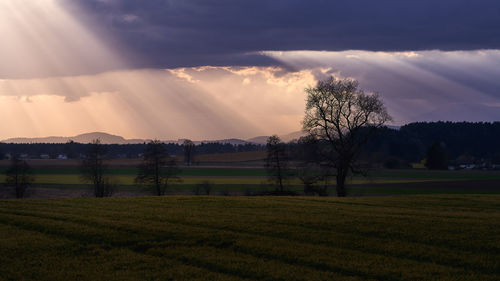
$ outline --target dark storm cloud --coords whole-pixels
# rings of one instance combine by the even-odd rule
[[[271,52],[267,54],[281,61],[293,69],[315,69],[313,73],[317,79],[323,79],[331,75],[341,77],[352,77],[358,80],[365,90],[380,92],[396,122],[400,124],[416,121],[449,120],[454,121],[495,121],[500,120],[500,70],[500,50],[479,50],[477,51],[452,51],[448,52],[436,51],[402,52],[368,52],[364,51],[322,52],[299,51],[291,52]]]
[[[262,65],[275,63],[268,58],[244,55],[263,50],[325,50],[334,51],[351,49],[381,51],[427,50],[434,49],[445,50],[500,49],[500,3],[496,0],[422,0],[418,1],[384,0],[342,0],[338,1],[316,0],[189,0],[76,0],[63,0],[69,8],[83,11],[96,26],[114,36],[116,41],[126,45],[134,53],[143,56],[136,62],[148,66],[162,66],[167,67],[205,65]]]

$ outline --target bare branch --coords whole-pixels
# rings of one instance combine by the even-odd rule
[[[368,140],[374,129],[381,126],[391,118],[378,94],[366,94],[358,88],[360,83],[352,79],[336,79],[331,77],[323,81],[319,81],[316,87],[306,89],[307,94],[306,109],[303,125],[304,130],[309,131],[313,136],[330,144],[337,156],[328,160],[332,166],[337,168],[337,186],[339,195],[345,195],[345,191],[339,191],[339,188],[343,189],[345,178],[349,170],[354,170],[353,164],[360,149]]]

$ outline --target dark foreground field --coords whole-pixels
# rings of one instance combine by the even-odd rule
[[[267,280],[500,280],[500,195],[423,195],[419,196],[339,198],[290,197],[151,197],[100,199],[85,198],[68,199],[0,200],[0,278],[4,280]]]

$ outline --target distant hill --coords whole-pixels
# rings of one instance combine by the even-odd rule
[[[64,137],[56,136],[37,138],[12,138],[1,141],[1,142],[6,143],[66,143],[72,141],[79,143],[90,143],[93,139],[98,139],[104,144],[136,144],[146,142],[149,140],[137,139],[126,139],[120,136],[99,132],[94,132],[92,133],[86,133],[71,137]]]
[[[267,138],[268,140],[269,136],[259,136],[257,137],[256,137],[249,139],[246,140],[247,142],[259,144],[266,144],[267,142]]]
[[[281,135],[279,136],[282,141],[284,142],[288,142],[299,139],[301,137],[306,135],[306,133],[302,131],[297,131],[285,135]],[[256,137],[249,139],[246,140],[247,142],[259,144],[266,144],[269,137],[270,136],[259,136],[257,137]]]
[[[224,144],[239,145],[243,145],[248,143],[249,142],[244,140],[233,138],[229,139],[215,140],[211,140],[197,141],[195,142],[196,144],[201,143],[219,143]]]
[[[150,141],[149,139],[126,139],[120,136],[101,132],[92,132],[70,137],[55,136],[36,138],[11,138],[0,141],[0,142],[5,143],[66,143],[72,141],[85,144],[91,142],[95,139],[99,139],[104,144],[139,144]],[[204,143],[216,143],[236,145],[243,145],[251,143],[254,144],[266,144],[268,136],[260,136],[245,140],[235,138],[215,140],[192,141],[197,145]],[[300,130],[292,133],[280,136],[283,142],[288,142],[297,139],[306,134]],[[180,139],[178,140],[166,140],[163,142],[182,144],[185,139]]]
[[[308,135],[307,134],[307,133],[303,131],[295,131],[297,132],[288,133],[290,134],[282,135],[280,136],[281,140],[285,142],[289,142],[294,140],[298,140],[300,137]]]
[[[244,140],[235,138],[230,138],[232,139],[209,140],[205,140],[199,141],[195,140],[191,140],[195,145],[199,145],[203,143],[207,144],[210,143],[228,144],[235,145],[243,145],[249,143],[249,142]],[[163,142],[167,143],[170,143],[183,144],[186,139],[178,139],[177,141],[171,140],[166,140]]]

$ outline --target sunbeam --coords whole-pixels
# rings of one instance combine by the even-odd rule
[[[127,65],[101,40],[80,23],[61,6],[60,1],[52,0],[33,1],[19,0],[1,0],[0,5],[0,34],[4,43],[0,44],[0,77],[9,78],[43,77],[52,76],[66,76],[72,74],[93,73],[106,70],[123,68]]]
[[[188,137],[198,139],[213,139],[271,134],[275,132],[284,134],[300,129],[300,122],[304,106],[303,91],[304,85],[312,85],[315,81],[311,71],[283,74],[279,77],[275,76],[279,69],[271,68],[209,68],[173,69],[171,70],[143,70],[111,72],[85,76],[6,80],[0,83],[0,100],[4,106],[17,103],[38,118],[42,135],[55,134],[60,130],[67,134],[78,134],[83,132],[99,130],[122,135],[129,138],[156,137],[167,139]],[[0,134],[10,135],[14,132],[6,123]],[[27,126],[22,135],[31,135]],[[18,98],[18,93],[25,93],[22,98]],[[15,123],[22,124],[27,121],[23,120]]]
[[[249,54],[269,58],[274,64],[270,66],[216,66],[186,67],[170,69],[154,68],[137,69],[127,46],[115,40],[114,25],[104,28],[97,22],[92,22],[83,3],[60,0],[0,0],[0,104],[3,110],[0,114],[4,120],[13,120],[0,124],[0,139],[18,136],[37,137],[49,135],[73,135],[91,131],[104,131],[130,138],[159,138],[163,139],[192,138],[196,139],[247,138],[259,135],[284,134],[300,130],[305,104],[305,88],[330,75],[358,79],[365,90],[380,92],[397,125],[415,121],[448,120],[491,121],[500,119],[498,87],[500,52],[495,50],[445,52],[441,51],[380,52],[364,51],[267,51]],[[127,25],[140,24],[141,15],[119,14],[118,19],[133,19]],[[160,60],[176,59],[174,54],[168,53]]]
[[[2,0],[0,4],[0,33],[7,44],[0,44],[0,92],[2,107],[17,108],[3,117],[13,119],[12,123],[1,125],[1,135],[5,137],[14,135],[35,136],[54,134],[72,134],[100,130],[132,137],[146,137],[179,138],[183,137],[210,138],[240,136],[251,137],[253,133],[262,132],[263,122],[255,121],[254,114],[241,109],[248,105],[245,99],[236,104],[230,104],[234,99],[226,89],[235,87],[214,87],[207,87],[207,83],[189,83],[174,73],[163,70],[127,70],[127,59],[120,56],[121,47],[107,45],[103,39],[92,32],[91,28],[81,23],[62,6],[64,2],[52,0],[36,1]],[[23,98],[10,99],[6,96]]]

